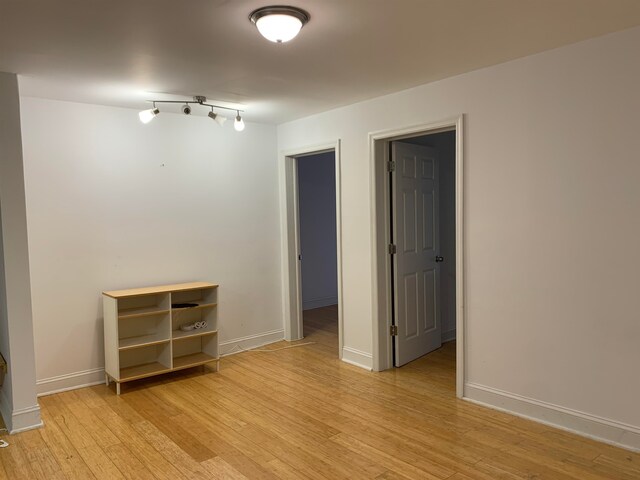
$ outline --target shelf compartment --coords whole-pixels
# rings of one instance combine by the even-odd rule
[[[186,336],[178,340],[174,339],[172,343],[173,368],[188,368],[188,366],[194,366],[209,362],[219,358],[218,343],[218,338],[217,333],[211,333],[203,335],[197,335]]]
[[[160,309],[156,306],[157,307],[150,307],[134,308],[122,310],[118,311],[118,319],[122,320],[125,319],[138,318],[142,317],[149,316],[165,315],[169,313],[169,309]]]
[[[125,318],[133,318],[147,316],[167,314],[170,308],[170,294],[156,294],[154,295],[148,295],[137,297],[132,297],[122,298],[117,301],[117,314],[120,319]]]
[[[165,343],[167,343],[171,340],[165,336],[167,335],[160,335],[154,334],[143,335],[119,339],[119,351],[148,346]]]
[[[219,359],[219,357],[215,357],[206,353],[202,352],[199,352],[173,358],[173,370],[177,370],[189,368],[202,365],[213,362],[217,362]]]
[[[173,341],[177,341],[185,339],[204,336],[217,334],[218,332],[217,330],[197,329],[193,329],[195,330],[188,331],[174,330],[172,333],[172,337]]]
[[[171,304],[182,303],[217,304],[217,287],[210,287],[208,288],[203,288],[186,291],[172,292],[171,295]]]
[[[166,373],[172,370],[159,362],[153,362],[151,363],[137,365],[120,369],[120,382],[125,382],[144,378],[157,375],[162,373]]]
[[[172,350],[170,341],[165,341],[161,343],[154,343],[126,349],[119,350],[119,370],[120,378],[116,381],[127,381],[152,375],[160,371],[170,371],[172,363]]]
[[[171,337],[171,327],[169,315],[146,316],[140,316],[127,318],[118,320],[118,349],[120,349],[157,343],[163,341],[169,341]]]

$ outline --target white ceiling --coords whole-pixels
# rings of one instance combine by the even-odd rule
[[[148,98],[176,99],[200,93],[221,104],[244,105],[247,121],[279,123],[556,47],[640,24],[640,0],[292,0],[283,2],[307,9],[312,19],[296,39],[287,44],[273,44],[263,39],[247,18],[252,9],[282,1],[241,0],[0,0],[0,71],[20,73],[22,95],[143,109]]]

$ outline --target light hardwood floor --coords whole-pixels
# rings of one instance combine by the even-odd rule
[[[338,361],[335,308],[329,307],[309,312],[305,324],[306,341],[316,341],[314,345],[268,353],[250,352],[223,358],[219,373],[186,372],[124,386],[120,397],[103,385],[41,398],[45,428],[5,437],[12,445],[0,451],[0,479],[26,479],[286,479],[564,479],[569,480],[640,479],[640,455],[626,451],[455,399],[455,347],[453,343],[400,369],[373,374]],[[287,345],[283,342],[266,347],[272,349]]]

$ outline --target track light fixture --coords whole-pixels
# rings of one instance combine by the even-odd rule
[[[227,110],[236,111],[237,115],[235,118],[234,127],[236,131],[242,131],[246,127],[240,115],[241,110],[239,110],[227,107],[206,103],[206,97],[202,96],[194,96],[192,101],[172,101],[158,100],[152,101],[153,108],[139,112],[139,117],[141,122],[147,124],[161,112],[156,106],[157,103],[174,104],[182,104],[181,110],[183,114],[190,115],[192,111],[191,105],[197,105],[210,107],[211,111],[208,113],[208,117],[216,121],[221,126],[226,122],[227,118],[214,112],[214,108]]]
[[[237,115],[235,118],[234,125],[234,129],[239,132],[244,130],[245,126],[244,122],[240,115],[240,111],[237,111]]]

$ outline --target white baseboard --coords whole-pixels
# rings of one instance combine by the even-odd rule
[[[556,405],[473,383],[465,383],[463,399],[481,405],[545,424],[602,442],[634,451],[640,452],[640,428]]]
[[[5,422],[7,430],[10,434],[13,434],[42,427],[43,423],[41,418],[39,405],[18,409],[13,409],[4,391],[0,390],[0,411]]]
[[[241,352],[244,349],[249,349],[258,347],[284,340],[284,330],[281,329],[271,331],[230,340],[220,343],[220,355],[223,356],[229,355]]]
[[[307,310],[329,306],[338,304],[338,296],[331,296],[329,297],[324,297],[303,301],[303,310]]]
[[[101,367],[43,379],[37,381],[37,392],[38,396],[43,396],[100,384],[105,382],[104,374],[105,376],[104,368]],[[245,349],[252,348],[283,340],[284,336],[284,330],[280,329],[272,331],[240,338],[223,342],[220,345],[220,355],[222,356],[240,352],[240,347]],[[0,411],[3,405],[0,402]]]
[[[456,330],[454,327],[454,329],[444,332],[441,335],[442,343],[452,341],[456,339]]]
[[[8,432],[10,428],[9,422],[12,417],[12,407],[10,402],[6,395],[5,390],[0,388],[0,413],[5,422]]]
[[[11,419],[11,425],[7,424],[7,428],[10,434],[18,433],[42,427],[43,423],[40,412],[40,408],[37,404],[33,406],[21,409],[14,410]]]
[[[370,353],[365,352],[349,347],[343,347],[342,354],[342,361],[359,367],[370,371],[373,370],[372,365],[373,365],[372,356]]]
[[[105,369],[101,367],[57,376],[43,379],[36,381],[38,397],[90,386],[105,382]]]

